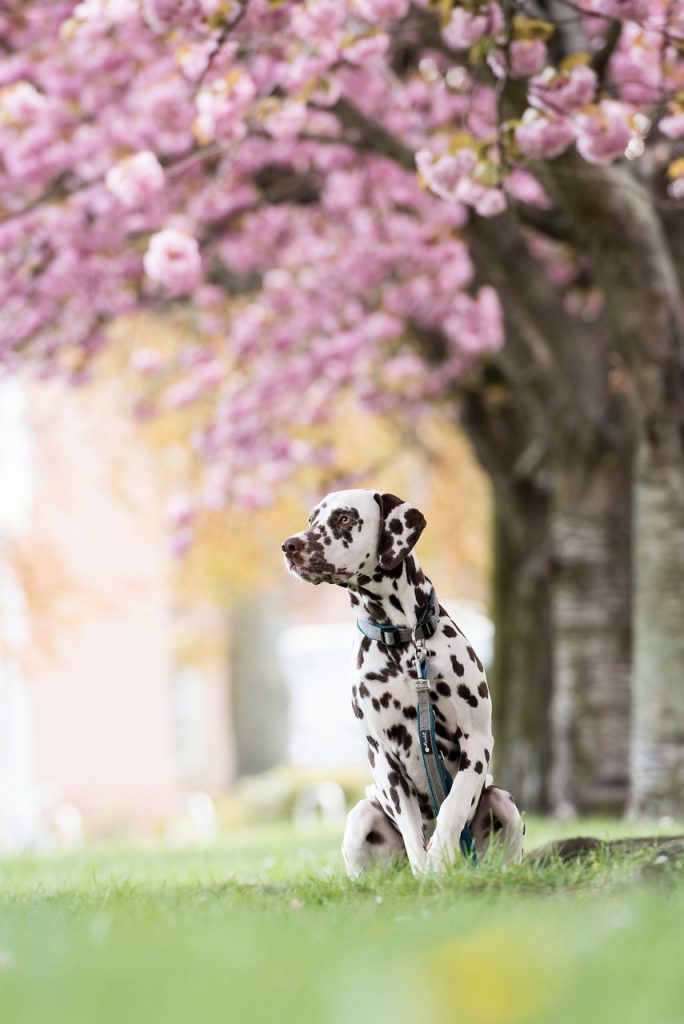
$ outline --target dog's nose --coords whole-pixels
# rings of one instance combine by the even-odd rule
[[[303,540],[296,536],[294,536],[287,539],[282,543],[281,548],[285,554],[294,554],[303,549],[305,545]]]

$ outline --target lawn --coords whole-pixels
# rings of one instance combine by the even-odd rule
[[[405,869],[351,884],[344,877],[338,850],[340,837],[329,830],[303,831],[273,826],[241,832],[208,851],[102,847],[66,855],[0,861],[0,1024],[215,1024],[226,1022],[297,1024],[462,1022],[468,1024],[532,1021],[547,1024],[679,1024],[684,1018],[684,870],[650,852],[592,859],[582,865],[502,868],[498,863],[457,867],[446,879],[416,882]],[[553,836],[582,833],[603,836],[628,833],[625,825],[586,822],[561,827],[530,820],[527,828],[531,847]]]

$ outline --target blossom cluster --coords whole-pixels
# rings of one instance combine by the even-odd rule
[[[260,503],[288,469],[315,456],[303,439],[309,426],[330,415],[340,389],[348,388],[372,408],[414,410],[452,391],[462,376],[504,344],[497,294],[476,283],[462,230],[469,217],[496,217],[519,202],[545,207],[550,201],[534,175],[538,162],[556,160],[573,147],[588,166],[638,159],[651,143],[668,153],[684,136],[684,0],[576,0],[557,23],[535,19],[515,4],[513,16],[496,0],[472,0],[447,7],[415,0],[65,0],[48,5],[30,0],[0,14],[5,53],[0,70],[0,362],[10,368],[30,359],[41,374],[60,373],[84,380],[114,318],[130,311],[186,302],[193,310],[199,343],[170,362],[146,350],[133,360],[146,393],[137,404],[142,415],[163,407],[201,402],[204,420],[193,440],[207,467],[202,500],[210,507],[233,499]],[[671,200],[684,196],[684,164],[673,160],[669,174]],[[439,338],[438,357],[425,340]]]

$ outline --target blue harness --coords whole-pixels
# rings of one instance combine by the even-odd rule
[[[370,639],[389,646],[412,642],[415,650],[417,714],[417,722],[421,753],[428,789],[436,818],[442,805],[452,786],[453,778],[445,766],[435,737],[435,717],[429,690],[428,661],[424,641],[435,634],[439,619],[439,608],[433,588],[429,599],[413,629],[398,627],[388,624],[376,625],[361,619],[356,620],[359,630]],[[470,826],[466,823],[460,835],[460,848],[465,858],[475,862],[477,858]]]

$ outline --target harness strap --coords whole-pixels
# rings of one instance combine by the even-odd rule
[[[361,619],[356,620],[359,630],[368,638],[388,646],[393,646],[413,642],[416,650],[416,672],[417,722],[422,760],[431,800],[436,818],[442,805],[452,786],[452,777],[445,766],[438,748],[435,733],[435,718],[429,690],[428,665],[427,657],[421,643],[435,634],[439,621],[439,606],[433,588],[427,603],[414,628],[406,628],[385,624],[376,625]],[[463,856],[477,863],[477,858],[470,826],[466,823],[460,835],[459,843]]]

